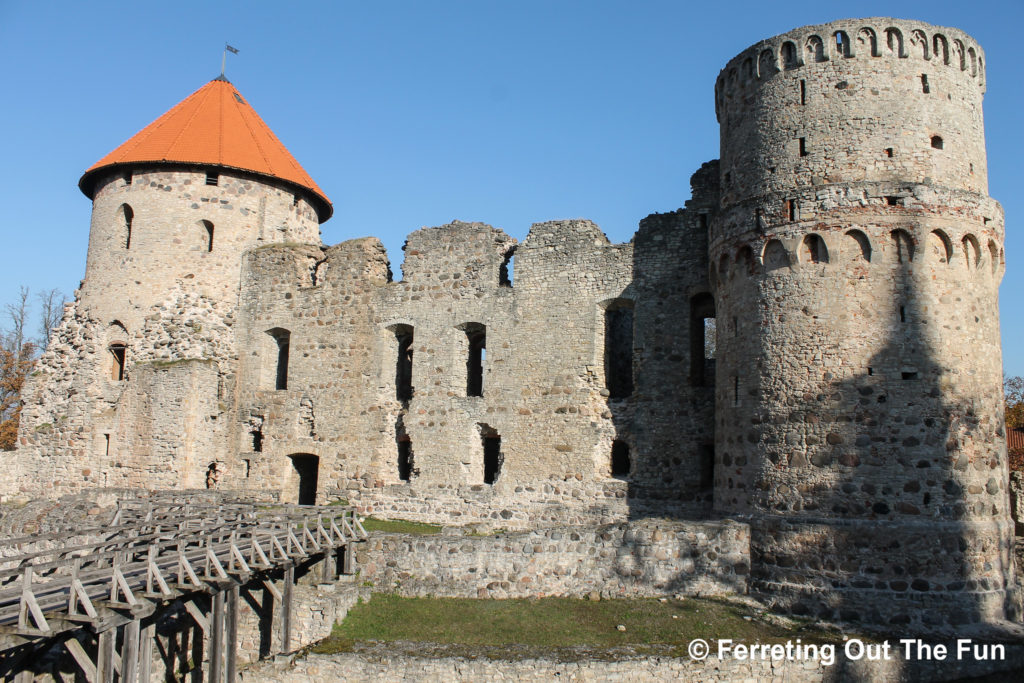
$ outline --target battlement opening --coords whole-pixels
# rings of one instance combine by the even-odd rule
[[[631,462],[630,449],[628,444],[621,440],[617,439],[613,441],[611,452],[610,461],[611,476],[617,478],[623,478],[628,477],[631,471]]]
[[[611,399],[618,399],[626,398],[633,394],[633,330],[634,320],[633,301],[626,299],[616,299],[608,304],[604,314],[605,340],[604,359],[606,388]]]
[[[505,253],[499,272],[499,286],[509,287],[513,287],[515,247],[513,247]]]

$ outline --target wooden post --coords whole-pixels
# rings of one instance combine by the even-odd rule
[[[226,656],[225,673],[226,683],[235,683],[237,679],[237,645],[239,601],[239,585],[233,585],[227,592],[226,630],[225,651]]]
[[[325,550],[325,554],[323,562],[322,575],[322,581],[325,583],[329,583],[335,581],[334,571],[336,563],[335,556],[335,549],[331,547],[327,547]]]
[[[351,575],[354,571],[353,566],[354,562],[353,551],[353,546],[351,543],[347,543],[343,548],[342,569],[342,573],[346,575]]]
[[[284,573],[282,596],[281,621],[281,642],[280,644],[281,652],[289,652],[291,636],[291,622],[292,600],[294,580],[294,564],[290,563],[286,567]]]
[[[97,670],[96,683],[113,683],[114,679],[114,658],[116,634],[116,628],[111,628],[101,632],[98,636]]]
[[[121,657],[122,667],[120,679],[122,683],[137,683],[138,677],[139,644],[140,630],[140,620],[135,619],[124,625]]]
[[[139,661],[139,679],[140,683],[149,683],[151,675],[151,670],[155,637],[155,622],[151,622],[146,626],[142,628],[140,636]]]
[[[225,599],[224,591],[217,591],[213,597],[213,604],[209,660],[210,664],[210,674],[208,679],[209,683],[222,683],[222,668],[224,635],[223,631]]]

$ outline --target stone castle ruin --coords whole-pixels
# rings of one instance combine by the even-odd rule
[[[94,203],[85,278],[26,388],[19,443],[4,480],[11,495],[56,495],[90,488],[274,490],[291,503],[347,500],[365,512],[415,520],[525,529],[666,517],[730,521],[749,527],[749,588],[798,613],[928,625],[1001,620],[1018,612],[1003,418],[997,289],[1004,270],[1002,207],[988,196],[983,124],[984,52],[960,30],[876,17],[801,28],[751,46],[728,63],[713,87],[722,157],[697,169],[685,209],[646,217],[630,243],[613,244],[586,219],[537,223],[521,242],[486,224],[461,222],[415,231],[406,241],[401,281],[393,281],[388,255],[375,237],[322,246],[317,228],[333,211],[325,195],[226,79],[211,81],[87,171],[78,185]]]

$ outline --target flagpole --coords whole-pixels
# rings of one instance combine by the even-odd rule
[[[226,58],[227,50],[226,45],[222,55],[221,77],[224,78],[225,76]]]

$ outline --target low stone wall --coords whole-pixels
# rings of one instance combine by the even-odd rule
[[[645,657],[627,656],[611,660],[580,657],[578,661],[563,661],[541,657],[510,659],[417,656],[401,652],[401,644],[385,643],[364,651],[332,655],[310,655],[285,664],[267,662],[239,673],[241,681],[256,681],[270,683],[351,683],[376,680],[427,683],[447,683],[451,681],[494,681],[498,680],[531,681],[782,681],[808,683],[831,681],[872,681],[876,683],[893,683],[905,681],[953,681],[1007,671],[1019,673],[1024,665],[1020,646],[1007,646],[1005,661],[904,661],[899,658],[876,661],[851,661],[839,655],[833,665],[827,666],[819,660],[797,661],[746,661],[734,659],[695,661],[685,657]]]
[[[409,596],[496,597],[582,596],[594,592],[604,597],[746,593],[749,570],[749,530],[747,525],[732,521],[696,522],[647,520],[587,528],[541,530],[485,536],[447,535],[425,536],[389,534],[376,535],[356,549],[356,560],[361,572],[360,579],[373,583],[373,588]]]

